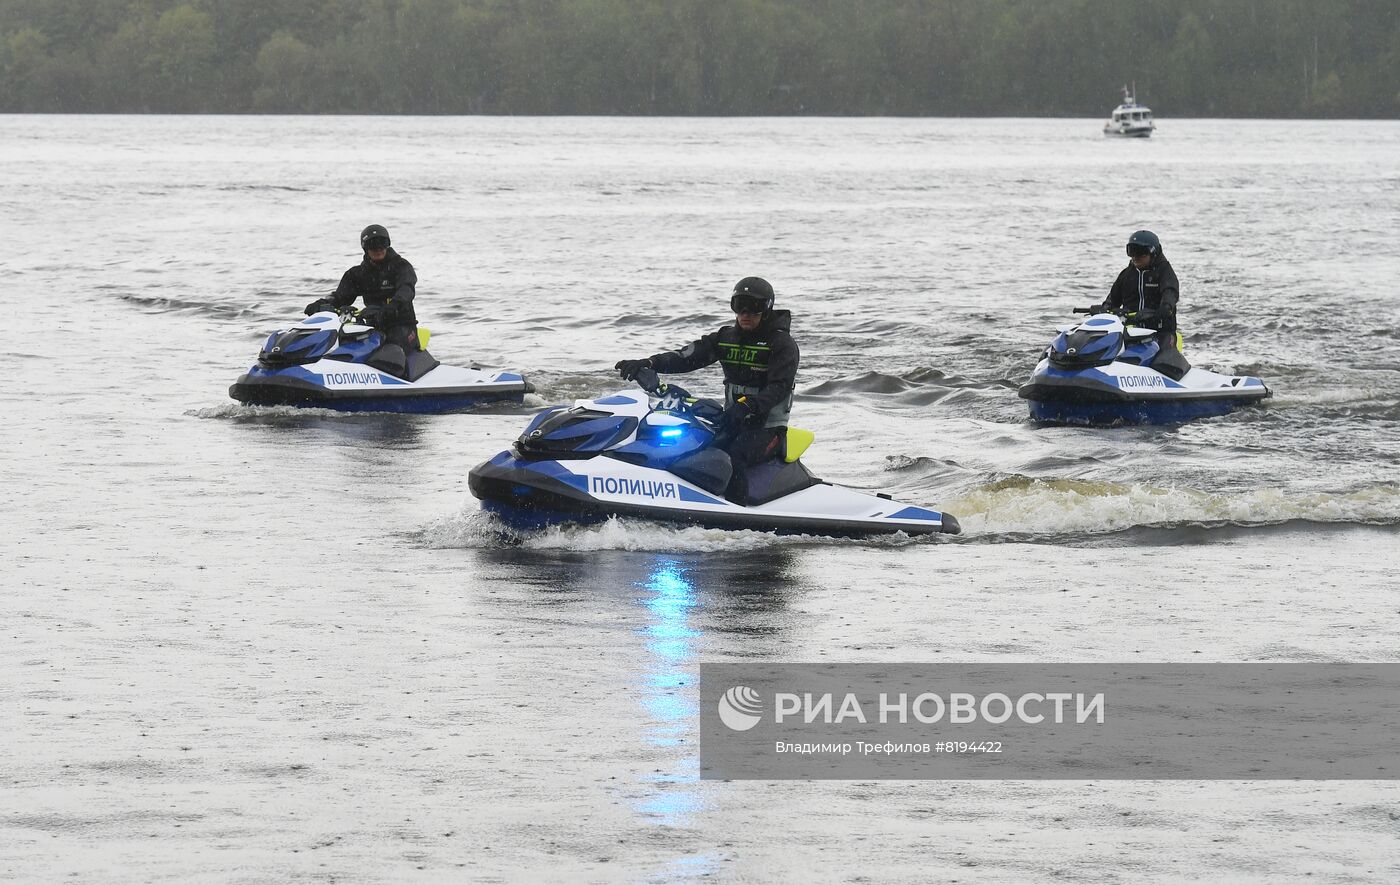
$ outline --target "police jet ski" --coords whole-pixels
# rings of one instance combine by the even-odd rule
[[[852,537],[905,533],[919,535],[960,532],[958,521],[952,515],[827,483],[812,475],[799,459],[814,437],[810,432],[789,428],[785,456],[748,468],[732,484],[733,470],[728,453],[712,445],[723,405],[712,399],[697,399],[678,386],[661,383],[654,370],[642,369],[636,380],[646,393],[620,392],[597,400],[578,400],[572,407],[556,406],[537,414],[510,448],[469,471],[469,487],[485,509],[516,528],[538,528],[554,523],[596,522],[615,515],[716,528]]]
[[[1110,313],[1096,313],[1097,308],[1077,308],[1074,313],[1093,314],[1081,323],[1063,327],[1018,393],[1029,402],[1030,418],[1043,423],[1102,426],[1124,424],[1164,424],[1222,415],[1272,396],[1259,377],[1224,375],[1190,365],[1178,349],[1160,347],[1155,330],[1126,325],[1123,317]]]
[[[424,349],[407,353],[401,345],[387,342],[380,330],[355,322],[353,313],[327,310],[313,314],[287,330],[271,333],[259,353],[257,362],[228,389],[231,398],[249,405],[288,405],[356,412],[369,411],[432,414],[455,411],[497,401],[522,402],[524,395],[535,389],[518,373],[443,365]],[[427,331],[420,329],[420,341]]]

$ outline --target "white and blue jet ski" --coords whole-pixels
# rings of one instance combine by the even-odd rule
[[[655,372],[647,369],[638,374],[638,384],[651,394],[626,391],[595,400],[578,400],[572,407],[554,406],[536,415],[512,447],[469,471],[469,487],[485,509],[513,527],[531,529],[557,523],[586,523],[622,516],[716,528],[852,537],[906,533],[910,535],[958,534],[960,525],[951,515],[824,482],[811,474],[798,458],[814,439],[809,431],[789,429],[785,456],[749,468],[736,478],[727,452],[711,445],[723,407],[718,401],[692,398],[683,388],[661,383]]]
[[[1095,313],[1079,324],[1063,327],[1018,393],[1029,402],[1031,419],[1043,423],[1098,426],[1179,423],[1199,418],[1223,415],[1271,396],[1271,392],[1258,377],[1223,375],[1191,365],[1177,349],[1160,347],[1155,330],[1125,325],[1123,318],[1110,313]],[[1094,308],[1082,308],[1074,313],[1093,313]]]
[[[353,314],[324,311],[312,315],[286,330],[270,333],[254,365],[229,388],[231,398],[250,405],[287,405],[359,412],[364,411],[437,414],[499,401],[520,402],[534,388],[518,373],[443,365],[425,350],[407,352],[397,344],[387,342],[381,331],[354,322]]]

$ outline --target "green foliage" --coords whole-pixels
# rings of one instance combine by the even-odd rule
[[[208,100],[204,94],[217,84],[214,33],[210,16],[185,3],[163,12],[156,21],[151,35],[150,54],[146,60],[145,69],[155,88],[155,102],[164,109],[175,112],[198,111]]]
[[[268,113],[298,113],[314,110],[315,104],[308,88],[314,80],[317,63],[316,51],[288,31],[279,31],[270,36],[259,51],[254,65],[258,84],[253,96],[253,106],[255,110]]]
[[[1118,85],[1136,80],[1139,97],[1163,116],[1307,116],[1393,117],[1400,114],[1400,0],[907,0],[34,0],[0,0],[0,112],[259,112],[322,113],[1104,115],[1116,101]]]

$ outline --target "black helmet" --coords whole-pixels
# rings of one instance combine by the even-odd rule
[[[757,277],[746,277],[738,282],[734,287],[730,302],[731,309],[738,314],[741,307],[753,311],[755,307],[760,312],[770,312],[774,303],[774,292],[772,286],[765,279]]]
[[[1128,256],[1133,257],[1144,255],[1151,255],[1156,256],[1160,250],[1160,240],[1156,234],[1149,230],[1137,230],[1129,237],[1126,248]]]
[[[364,251],[368,251],[371,247],[387,249],[391,244],[389,234],[386,228],[377,224],[368,225],[360,234],[360,243]]]

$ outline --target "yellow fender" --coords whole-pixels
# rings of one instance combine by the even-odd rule
[[[426,351],[431,334],[429,330],[426,327],[418,326],[417,329],[418,342],[420,350]]]
[[[789,427],[787,431],[785,462],[790,463],[797,461],[800,457],[810,446],[814,440],[814,432],[799,428]]]

